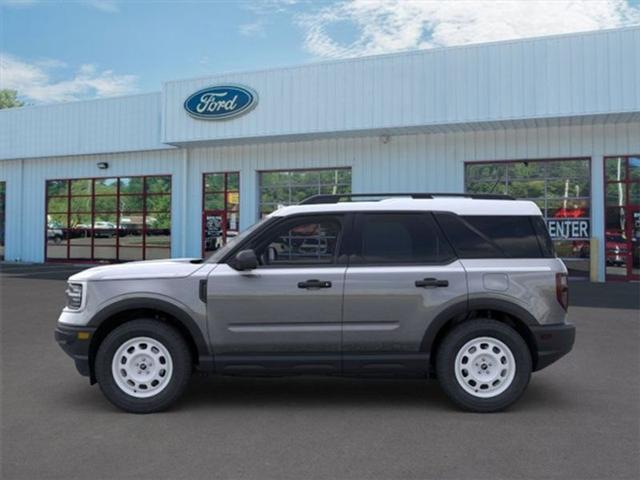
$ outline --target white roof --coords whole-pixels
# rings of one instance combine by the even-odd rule
[[[359,201],[336,203],[300,205],[289,206],[281,208],[272,213],[271,216],[286,216],[303,213],[315,213],[365,211],[442,211],[455,213],[461,215],[487,215],[522,216],[543,215],[535,202],[522,200],[504,200],[463,198],[443,196],[431,199],[414,199],[407,197],[388,198],[377,201]]]

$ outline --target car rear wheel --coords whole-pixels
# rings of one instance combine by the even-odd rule
[[[453,329],[444,339],[438,350],[436,362],[436,371],[440,385],[453,402],[464,409],[477,412],[492,412],[502,410],[514,403],[524,392],[529,382],[532,368],[531,356],[527,345],[519,334],[509,326],[494,320],[479,319],[462,323]]]
[[[181,334],[170,326],[160,321],[148,319],[141,319],[128,322],[118,327],[108,334],[99,347],[96,357],[95,369],[96,377],[102,391],[109,401],[123,410],[134,413],[151,413],[166,409],[177,400],[187,386],[192,371],[192,359],[187,345]]]

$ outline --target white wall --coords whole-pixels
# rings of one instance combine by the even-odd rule
[[[0,160],[9,159],[133,151],[172,148],[160,142],[160,92],[131,96],[7,109],[0,111]]]
[[[302,135],[321,135],[330,132],[357,132],[423,126],[464,126],[524,119],[558,118],[640,111],[640,27],[584,33],[428,50],[319,63],[288,68],[221,74],[193,79],[166,82],[163,88],[162,139],[165,143],[182,144],[190,142]],[[245,84],[258,92],[258,106],[246,115],[228,121],[205,121],[191,118],[182,107],[186,97],[203,88],[228,83]]]
[[[150,174],[171,174],[173,179],[173,223],[172,256],[199,256],[201,236],[202,172],[241,171],[241,227],[246,228],[258,218],[257,174],[259,170],[340,166],[353,168],[353,192],[432,191],[463,192],[464,161],[534,159],[572,157],[592,157],[592,233],[599,238],[604,249],[603,184],[603,155],[640,154],[640,123],[527,128],[503,130],[394,136],[385,144],[377,137],[348,138],[295,142],[200,148],[122,154],[34,159],[12,162],[0,162],[0,180],[7,179],[7,259],[20,258],[31,261],[42,261],[44,248],[44,187],[45,179]],[[111,166],[106,172],[96,168],[97,161],[107,161]],[[19,190],[20,174],[25,186],[20,201],[14,198]],[[604,263],[600,267],[600,279],[604,274]],[[18,232],[21,221],[23,226],[22,235]]]
[[[172,191],[173,227],[177,231],[183,230],[184,214],[180,214],[184,208],[184,189],[180,182],[184,177],[184,152],[176,150],[153,151],[119,154],[29,159],[14,161],[0,161],[0,179],[7,182],[6,238],[5,259],[39,262],[44,261],[45,227],[45,182],[49,179],[125,176],[129,175],[166,174],[172,175]],[[183,250],[182,238],[177,234],[172,243],[172,256],[180,256]],[[96,162],[108,162],[109,166],[107,170],[99,170]],[[22,178],[22,188],[19,187]]]

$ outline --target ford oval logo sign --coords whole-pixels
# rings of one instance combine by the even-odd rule
[[[214,86],[203,89],[189,96],[184,103],[184,107],[188,114],[195,118],[209,120],[219,120],[232,118],[246,113],[256,106],[258,99],[256,92],[247,87],[235,85],[224,85],[222,86]]]

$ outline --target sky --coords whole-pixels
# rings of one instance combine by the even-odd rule
[[[640,0],[475,0],[441,1],[419,0],[247,0],[226,1],[165,0],[0,0],[0,88],[15,89],[26,104],[42,104],[159,91],[163,81],[229,72],[288,66],[324,60],[528,37],[640,25]]]

